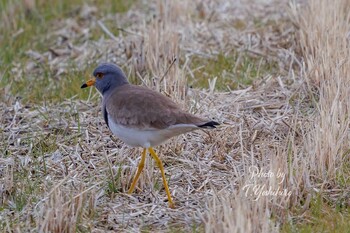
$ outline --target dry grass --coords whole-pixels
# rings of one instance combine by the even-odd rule
[[[77,17],[70,15],[63,21],[53,19],[53,26],[46,34],[49,46],[43,43],[40,48],[23,51],[26,57],[12,61],[0,75],[4,91],[1,95],[0,167],[0,228],[7,232],[155,232],[281,232],[346,230],[349,217],[349,134],[347,69],[349,65],[349,3],[343,0],[333,2],[312,0],[288,5],[287,1],[154,1],[137,1],[126,13],[99,15],[98,6],[90,4],[75,9]],[[148,86],[171,97],[190,111],[221,122],[222,126],[216,130],[183,135],[156,149],[164,163],[176,209],[168,209],[159,171],[149,157],[134,194],[126,194],[140,158],[140,150],[127,147],[110,133],[101,116],[99,102],[100,97],[94,89],[86,94],[70,95],[81,91],[79,85],[98,62],[106,60],[120,64],[133,82]],[[248,74],[252,67],[241,68],[246,59],[260,62],[252,85],[239,84],[240,89],[217,92],[215,84],[223,79],[235,81],[236,73]],[[224,68],[219,76],[196,77],[196,71],[204,68],[200,65],[194,68],[193,58],[214,61],[219,56],[235,58],[233,64]],[[35,85],[13,91],[22,86],[23,78],[26,83],[39,85],[45,100],[47,92],[59,92],[48,101],[41,101],[40,92],[36,93]],[[201,89],[192,89],[187,85],[194,79],[204,79],[208,84]],[[262,63],[278,64],[273,71],[264,71]],[[30,12],[42,2],[26,1]],[[321,224],[324,213],[330,213],[326,219],[337,224]],[[11,28],[10,15],[4,15],[7,21],[0,26]],[[271,176],[253,176],[255,169]],[[274,195],[267,190],[281,191]]]
[[[330,181],[335,179],[338,171],[349,157],[349,134],[348,130],[350,121],[348,117],[349,113],[349,94],[348,86],[349,82],[347,77],[348,69],[350,64],[348,47],[349,45],[349,28],[348,23],[350,19],[349,10],[350,6],[348,1],[336,1],[331,8],[327,1],[320,4],[316,1],[310,1],[307,8],[301,14],[296,17],[299,26],[300,44],[305,64],[305,70],[304,77],[311,95],[315,98],[315,103],[316,113],[310,131],[307,135],[307,139],[310,143],[306,145],[305,149],[308,153],[310,158],[315,158],[310,161],[311,171],[320,178],[325,180]],[[323,17],[315,17],[320,13]]]

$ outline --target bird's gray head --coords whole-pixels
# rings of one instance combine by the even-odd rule
[[[110,90],[115,89],[113,88],[127,84],[128,84],[127,78],[126,77],[122,70],[116,65],[111,63],[102,63],[95,69],[93,73],[94,79],[92,79],[88,81],[81,86],[81,88],[85,88],[89,86],[95,85],[95,86],[101,94],[103,94]]]

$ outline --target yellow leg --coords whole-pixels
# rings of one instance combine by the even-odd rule
[[[131,186],[128,192],[128,194],[131,194],[133,191],[135,187],[140,175],[142,170],[143,170],[145,162],[146,154],[146,149],[144,149],[142,153],[141,161],[140,162],[138,166],[138,169]]]
[[[148,148],[151,155],[156,162],[161,171],[161,176],[162,174],[163,183],[166,191],[167,197],[168,195],[169,207],[171,208],[175,208],[175,206],[172,200],[171,196],[167,183],[165,175],[163,166],[161,161],[151,146],[150,148]]]

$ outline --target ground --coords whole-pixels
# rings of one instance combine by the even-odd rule
[[[0,112],[1,116],[0,143],[0,229],[5,232],[267,232],[348,232],[350,220],[349,108],[349,87],[347,77],[349,62],[349,3],[344,0],[337,0],[329,4],[325,1],[232,0],[176,1],[136,0],[132,1],[64,0],[50,2],[41,0],[0,0],[0,88]],[[177,208],[169,209],[159,170],[151,157],[147,157],[145,168],[132,196],[127,193],[140,159],[141,148],[129,148],[112,134],[104,123],[100,105],[101,97],[95,89],[80,89],[99,62],[112,62],[121,66],[131,83],[147,86],[170,97],[187,111],[222,123],[217,129],[182,135],[155,149],[163,161],[170,189]]]

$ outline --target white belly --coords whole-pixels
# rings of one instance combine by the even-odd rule
[[[200,128],[195,125],[191,124],[180,124],[172,126],[165,129],[145,129],[129,128],[122,125],[116,124],[108,118],[109,127],[113,134],[115,135],[126,144],[130,146],[147,148],[156,146],[161,144],[172,137],[188,132],[198,129]]]

